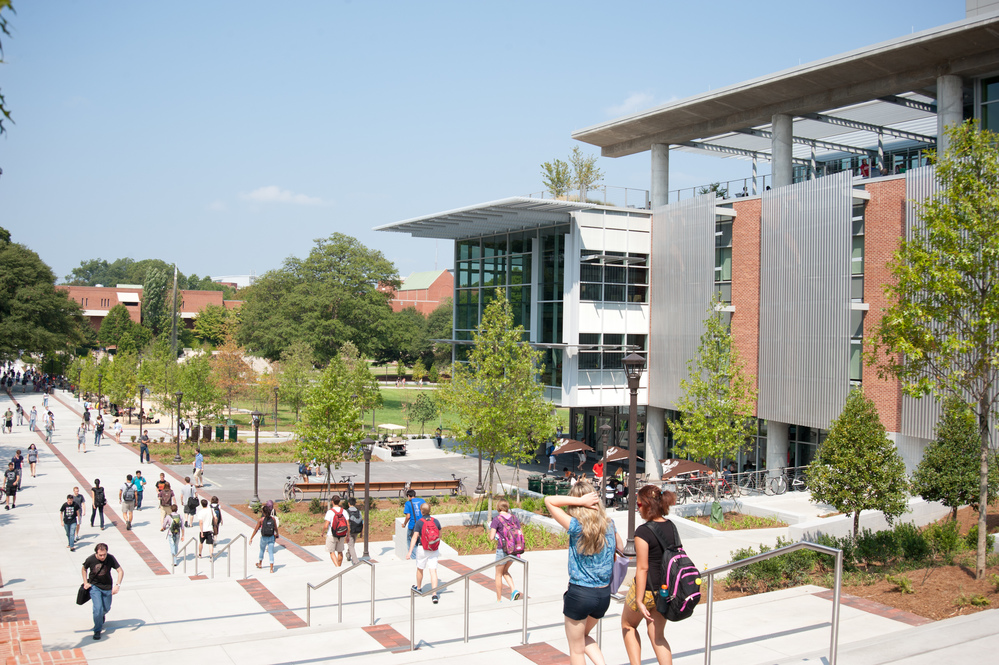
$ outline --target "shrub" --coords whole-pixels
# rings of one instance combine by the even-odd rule
[[[902,555],[906,560],[913,561],[921,561],[927,559],[931,553],[930,545],[923,533],[911,523],[899,523],[894,530],[896,533]]]
[[[895,590],[903,594],[911,594],[915,593],[912,582],[909,578],[902,574],[894,576],[885,574],[885,580],[895,586],[894,591]]]
[[[808,549],[796,551],[758,562],[730,571],[725,582],[729,586],[752,592],[762,592],[801,585],[808,582],[820,555]],[[772,550],[769,546],[761,545],[758,552],[752,548],[743,548],[732,552],[732,561],[738,561]],[[793,544],[795,542],[778,538],[777,549]]]
[[[961,544],[958,522],[952,521],[948,521],[943,523],[939,523],[931,525],[925,529],[924,535],[932,551],[948,560],[952,558],[953,553],[957,551]]]
[[[137,438],[136,435],[131,435],[131,437],[130,438],[132,443],[136,442]]]
[[[989,579],[989,583],[992,585],[995,592],[999,594],[999,574],[992,574]]]
[[[886,565],[901,556],[901,547],[894,529],[875,532],[865,528],[856,538],[857,557],[869,564]]]
[[[312,514],[323,514],[325,511],[321,500],[317,497],[313,497],[310,501],[309,505],[308,512]]]
[[[974,524],[970,529],[964,539],[965,546],[969,549],[977,550],[979,529],[978,524]],[[993,539],[986,537],[986,552],[989,553],[994,550],[994,543]]]
[[[262,510],[262,504],[257,503],[259,504],[250,504],[250,508],[253,513],[256,514],[260,514]]]
[[[428,496],[427,503],[431,506],[437,506],[441,503],[440,497],[436,495]]]
[[[286,500],[278,503],[278,508],[280,512],[285,513],[290,513],[292,510],[295,502],[292,500]]]

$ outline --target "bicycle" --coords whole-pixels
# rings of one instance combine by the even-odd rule
[[[451,496],[467,495],[467,490],[463,481],[468,477],[457,477],[456,474],[452,473],[452,479],[458,481],[458,486],[451,490]]]
[[[345,474],[341,475],[338,482],[347,484],[347,489],[344,497],[348,503],[351,498],[355,498],[355,489],[354,491],[355,484],[353,479],[357,474]]]
[[[287,481],[283,488],[283,494],[286,501],[301,502],[304,496],[303,492],[298,488],[296,483],[297,477],[293,476],[287,476]]]

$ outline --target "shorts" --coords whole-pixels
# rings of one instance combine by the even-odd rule
[[[498,561],[505,557],[506,555],[502,549],[498,547],[497,546],[496,555],[496,560]]]
[[[190,508],[185,505],[184,510],[184,514],[187,515],[196,515],[196,508]]]
[[[567,618],[578,621],[582,621],[589,617],[599,619],[603,617],[609,607],[610,601],[610,586],[595,588],[570,584],[563,597],[563,613]]]
[[[549,458],[549,464],[551,465],[555,465],[556,463],[556,458],[554,455],[550,455]]]
[[[630,585],[625,598],[625,604],[633,611],[640,612],[637,605],[636,600],[637,595],[636,590],[636,582],[633,580]],[[655,594],[652,591],[646,590],[644,596],[643,603],[650,612],[656,612]]]
[[[134,510],[135,502],[133,501],[123,501],[121,505],[122,512],[130,512]]]
[[[5,487],[5,491],[7,495],[13,497],[16,495],[17,489],[16,485],[8,485]]]
[[[422,570],[424,569],[435,570],[437,569],[440,552],[439,550],[426,550],[421,546],[418,545],[416,555],[417,568]]]
[[[214,544],[214,536],[212,532],[208,531],[209,532],[202,531],[200,534],[200,543]]]
[[[326,537],[325,548],[327,553],[342,552],[344,547],[344,542],[347,537],[336,537],[327,531]]]

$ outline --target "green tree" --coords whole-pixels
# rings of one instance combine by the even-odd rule
[[[98,340],[105,346],[117,346],[123,335],[129,331],[133,323],[131,316],[127,308],[122,304],[117,304],[109,310],[102,321],[98,335]]]
[[[473,344],[466,363],[455,364],[453,379],[438,389],[438,397],[452,431],[472,432],[456,446],[464,453],[477,453],[489,461],[487,492],[491,508],[493,470],[496,462],[519,462],[532,457],[536,448],[535,440],[553,435],[558,422],[551,404],[544,399],[543,387],[538,380],[542,353],[524,342],[523,326],[514,326],[512,309],[503,289],[497,289],[496,296],[486,307],[480,324],[473,336]]]
[[[111,362],[106,365],[106,372],[103,378],[103,392],[108,398],[109,402],[116,405],[122,410],[137,406],[135,400],[137,393],[138,378],[137,367],[137,356],[133,351],[116,353]]]
[[[22,245],[12,242],[8,230],[0,228],[0,360],[14,360],[20,353],[45,354],[71,350],[81,341],[80,330],[83,320],[79,305],[68,297],[66,291],[55,289],[55,275],[36,253]]]
[[[688,361],[688,378],[681,380],[682,396],[676,404],[682,418],[668,422],[680,450],[696,459],[709,459],[713,468],[719,470],[725,458],[732,457],[747,446],[755,429],[754,411],[755,391],[750,380],[745,376],[737,350],[732,343],[731,333],[716,311],[719,302],[716,295],[712,300],[705,320],[697,356]],[[715,483],[715,498],[717,502],[719,487]]]
[[[815,456],[808,469],[809,486],[813,500],[830,504],[842,513],[853,514],[853,526],[854,538],[858,533],[860,511],[865,510],[877,510],[882,512],[890,524],[907,510],[906,497],[908,486],[903,463],[887,434],[873,402],[858,389],[853,389],[848,397],[842,413],[833,421],[827,439],[819,445]]]
[[[11,0],[0,0],[0,32],[9,37],[10,36],[7,18],[2,14],[5,9],[14,14],[14,9]],[[4,97],[0,93],[0,134],[3,134],[6,130],[3,124],[4,119],[13,122],[11,115],[6,105]],[[3,64],[3,55],[2,44],[0,44],[0,64]]]
[[[351,373],[343,358],[338,355],[331,360],[314,385],[308,389],[301,420],[296,426],[295,431],[299,440],[325,470],[326,483],[330,482],[332,468],[338,468],[343,461],[358,458],[358,449],[355,445],[360,439],[359,419],[360,409],[352,391]]]
[[[867,362],[878,366],[880,376],[897,376],[906,394],[913,396],[957,396],[974,408],[979,425],[979,537],[976,566],[977,579],[984,578],[986,559],[986,512],[988,503],[990,422],[994,417],[999,390],[999,229],[999,134],[979,130],[976,120],[946,130],[950,141],[947,153],[937,161],[936,174],[941,191],[920,209],[923,225],[912,225],[910,240],[904,240],[889,265],[894,281],[885,288],[890,303],[874,335]]]
[[[363,415],[364,411],[377,409],[383,406],[383,399],[377,379],[371,372],[367,363],[360,355],[359,350],[352,343],[348,342],[343,345],[339,356],[346,368],[349,389]]]
[[[312,359],[313,351],[304,341],[296,341],[282,353],[280,362],[277,369],[280,394],[283,402],[295,409],[296,423],[299,419],[300,410],[304,402],[307,389],[312,383],[316,374]]]
[[[411,372],[412,380],[418,382],[426,377],[427,373],[426,367],[424,365],[422,359],[418,358],[414,361]]]
[[[546,190],[556,199],[564,199],[572,187],[573,181],[569,164],[559,159],[555,159],[550,162],[544,162],[542,165],[542,180]]]
[[[210,355],[202,353],[192,356],[179,365],[179,374],[177,384],[178,389],[183,393],[181,409],[182,414],[186,413],[192,415],[195,421],[199,425],[206,421],[221,418],[224,401],[224,396],[213,378],[213,368]]]
[[[255,353],[275,361],[295,341],[304,341],[314,350],[315,358],[321,365],[336,356],[343,343],[351,340],[364,354],[370,354],[378,344],[378,336],[372,331],[380,331],[384,320],[391,312],[388,302],[392,295],[378,289],[379,285],[399,286],[398,274],[393,264],[377,251],[369,249],[354,238],[340,232],[319,240],[306,259],[288,258],[280,270],[270,271],[241,293],[244,303],[241,309],[240,343]]]
[[[728,190],[727,187],[722,187],[717,181],[706,186],[703,186],[698,189],[698,194],[701,195],[712,193],[716,194],[716,196],[723,198],[727,198],[728,194]]]
[[[231,311],[222,306],[209,303],[195,318],[194,327],[194,334],[199,339],[214,346],[224,343],[226,326],[231,317]]]
[[[244,361],[244,349],[239,346],[236,340],[233,325],[227,325],[222,346],[211,356],[212,378],[218,389],[228,410],[230,419],[232,415],[232,402],[252,384],[256,382],[255,371]]]
[[[413,421],[417,422],[421,425],[420,436],[424,435],[426,422],[435,420],[439,414],[439,407],[436,400],[429,394],[425,391],[420,391],[415,401],[409,404],[407,410],[407,414]]]
[[[579,200],[585,203],[588,190],[600,183],[603,177],[602,171],[596,165],[597,156],[583,154],[579,146],[574,146],[569,159],[572,169],[572,178],[573,184],[579,191]]]
[[[923,457],[912,477],[912,491],[928,501],[939,501],[953,510],[953,519],[957,519],[957,511],[960,506],[970,505],[977,509],[980,498],[979,493],[980,435],[975,415],[968,405],[954,395],[945,400],[943,413],[937,425],[936,438],[924,450]],[[999,472],[993,455],[990,465],[988,502],[993,502],[999,493]]]
[[[159,335],[170,322],[165,320],[164,311],[168,306],[169,293],[167,273],[158,268],[149,271],[146,275],[143,283],[142,304],[142,324],[148,328],[154,335]]]
[[[143,326],[134,322],[130,321],[125,331],[119,339],[117,346],[119,352],[137,352],[146,347],[152,341],[153,337],[152,332]]]
[[[435,365],[449,365],[451,360],[451,344],[437,343],[430,340],[450,340],[453,335],[453,301],[451,297],[447,297],[427,316],[427,326],[426,335],[429,346],[428,353],[424,353],[423,358],[425,366],[429,368]]]
[[[384,320],[373,355],[376,362],[383,363],[387,362],[410,363],[428,353],[432,353],[430,343],[427,336],[427,318],[411,306],[398,312],[390,312]]]

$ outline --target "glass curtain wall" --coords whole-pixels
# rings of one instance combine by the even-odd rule
[[[563,344],[563,293],[565,282],[565,246],[569,225],[560,225],[539,230],[540,262],[537,333],[536,341],[542,344]],[[543,365],[542,382],[547,387],[560,390],[562,385],[563,349],[545,348],[542,361]]]

